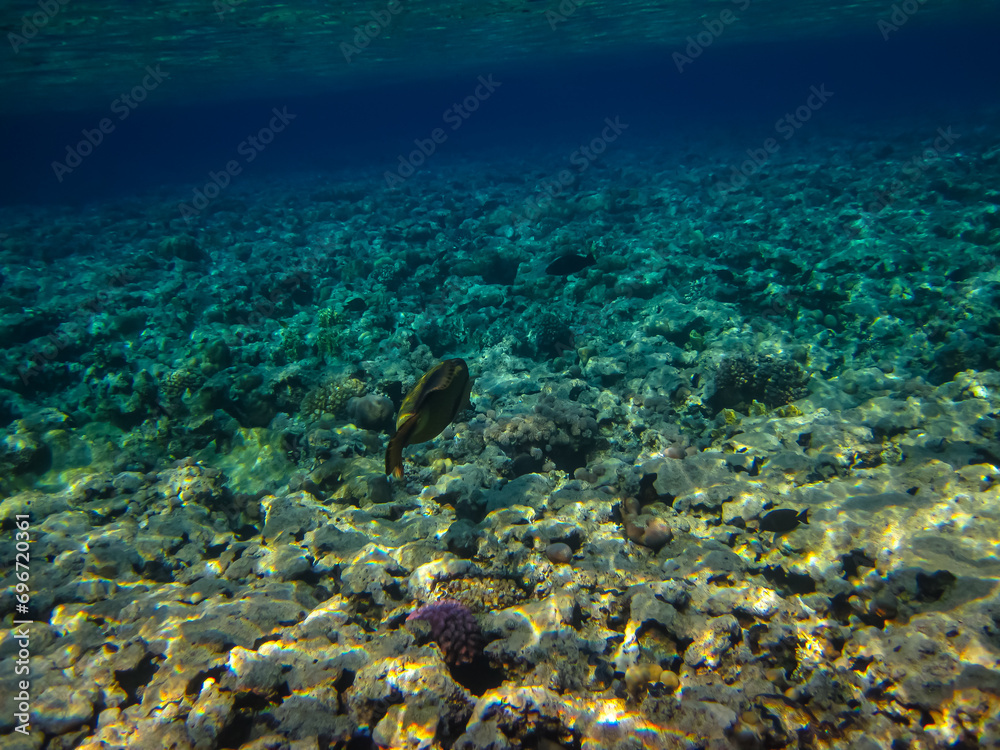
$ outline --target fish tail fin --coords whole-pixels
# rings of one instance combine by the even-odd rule
[[[407,445],[410,434],[417,421],[413,416],[402,424],[397,431],[390,439],[387,445],[385,459],[385,475],[391,474],[398,479],[403,478],[403,463],[402,454],[403,448]]]
[[[386,475],[392,475],[398,478],[402,478],[403,474],[402,455],[402,450],[404,442],[397,433],[389,442],[386,449],[385,460],[385,471]]]
[[[801,523],[805,524],[809,524],[808,517],[809,509],[805,509],[798,514],[798,519]]]

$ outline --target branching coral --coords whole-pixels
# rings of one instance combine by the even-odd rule
[[[319,329],[316,340],[319,353],[321,357],[331,357],[337,354],[342,347],[346,333],[344,327],[346,323],[344,314],[329,307],[320,310],[317,315],[317,325]]]

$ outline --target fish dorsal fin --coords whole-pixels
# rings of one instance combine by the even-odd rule
[[[457,359],[452,359],[441,363],[439,367],[429,373],[432,377],[428,378],[425,391],[442,391],[447,390],[460,372],[465,369],[464,361]]]
[[[445,389],[449,386],[456,375],[459,364],[465,364],[460,360],[447,360],[440,363],[423,374],[404,399],[400,408],[400,416],[413,413],[429,393]]]
[[[434,384],[433,388],[428,389],[428,393],[433,392],[447,393],[451,388],[456,379],[464,372],[467,374],[467,369],[463,360],[455,359],[445,362],[438,382]],[[468,397],[467,395],[471,388],[471,380],[467,380],[467,384],[465,390],[454,399],[452,412],[449,418],[449,423],[457,413]]]

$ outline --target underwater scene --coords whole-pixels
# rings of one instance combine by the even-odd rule
[[[0,738],[0,750],[965,750],[1000,747],[1000,16],[993,0],[132,0],[8,0],[0,5]]]

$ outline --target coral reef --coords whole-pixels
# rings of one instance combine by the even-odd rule
[[[638,501],[634,498],[626,498],[621,505],[621,513],[626,537],[631,541],[657,551],[671,541],[673,537],[673,533],[669,525],[662,519],[656,516],[647,515],[642,520]]]
[[[533,324],[525,339],[530,355],[544,359],[550,359],[561,355],[568,350],[573,351],[575,340],[575,334],[564,318],[547,311],[541,313],[534,319]]]
[[[491,419],[483,431],[484,441],[497,445],[512,458],[521,455],[526,455],[541,459],[549,459],[560,469],[571,471],[586,463],[585,454],[595,447],[600,434],[595,410],[581,403],[559,398],[552,394],[546,394],[539,399],[529,412],[518,409],[509,414],[497,415]]]
[[[300,407],[301,413],[310,419],[318,419],[324,415],[340,415],[351,400],[364,395],[367,387],[358,379],[342,377],[334,379],[308,392],[302,400]]]
[[[383,430],[391,426],[394,410],[394,406],[389,398],[379,394],[372,393],[362,396],[356,396],[349,399],[346,406],[347,416],[364,429],[377,430]]]
[[[490,167],[448,156],[398,191],[350,170],[273,182],[247,175],[179,238],[174,203],[156,195],[78,208],[1,209],[0,267],[0,607],[10,625],[18,599],[15,530],[27,519],[31,556],[31,735],[23,739],[7,715],[0,723],[0,745],[31,748],[393,748],[757,749],[761,748],[963,750],[1000,744],[1000,569],[995,536],[1000,520],[1000,330],[993,258],[1000,152],[979,119],[964,128],[961,154],[944,155],[877,213],[864,208],[889,171],[906,163],[873,140],[816,137],[775,155],[747,189],[721,198],[711,189],[722,168],[715,160],[678,154],[640,136],[566,194],[525,216],[527,165],[519,158]],[[470,407],[433,438],[407,448],[407,473],[387,481],[384,457],[393,408],[435,362],[462,357],[475,375]],[[0,693],[17,695],[15,628],[0,635]],[[544,273],[551,259],[593,247],[594,264],[566,277]],[[900,153],[926,148],[910,122],[886,136]],[[565,166],[562,152],[542,165],[553,174]],[[709,141],[693,140],[691,152],[715,153]]]
[[[463,604],[453,599],[444,599],[421,606],[407,617],[407,622],[416,621],[426,621],[429,625],[431,637],[441,648],[445,661],[451,664],[465,664],[471,662],[481,651],[483,643],[482,635],[474,614]]]
[[[723,358],[715,375],[715,391],[710,398],[710,402],[716,409],[741,407],[745,408],[755,401],[770,407],[783,405],[802,397],[807,393],[805,385],[809,378],[795,362],[776,360],[766,355],[737,355]]]
[[[167,372],[158,381],[158,390],[167,401],[174,401],[186,393],[197,389],[201,381],[200,377],[190,369],[185,367]]]

